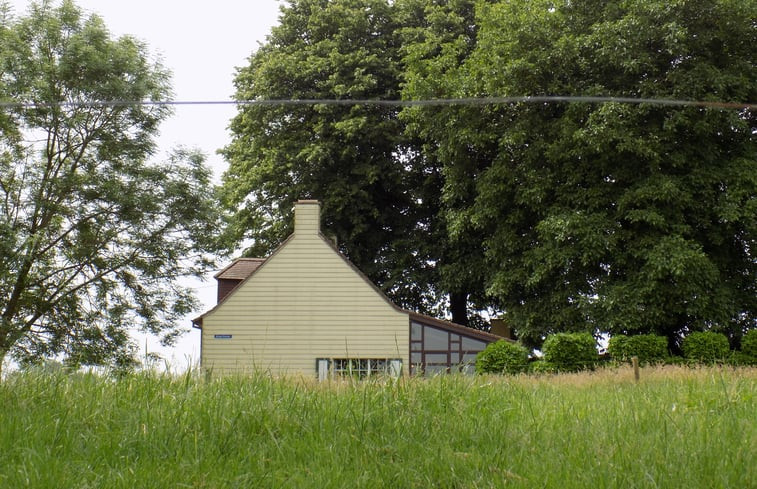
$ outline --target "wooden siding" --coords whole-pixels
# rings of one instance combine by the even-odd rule
[[[408,369],[409,333],[409,314],[394,307],[318,234],[318,205],[298,205],[296,209],[296,231],[284,245],[217,307],[203,317],[202,338],[202,366],[215,372],[259,370],[276,374],[303,374],[316,376],[316,358],[402,358],[404,372]]]

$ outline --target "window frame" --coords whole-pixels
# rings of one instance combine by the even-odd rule
[[[471,362],[471,355],[478,355],[494,338],[490,339],[479,337],[461,330],[462,326],[455,328],[445,328],[443,324],[425,321],[421,318],[410,318],[409,340],[410,375],[420,375],[457,371],[465,373],[473,373],[475,364],[475,356]],[[427,347],[427,331],[430,327],[433,331],[435,339],[432,345],[433,349]],[[440,332],[446,334],[446,349],[440,349],[438,342]]]
[[[316,358],[316,371],[319,381],[325,380],[325,378],[332,379],[342,379],[353,378],[359,380],[364,380],[376,377],[399,377],[402,372],[402,358],[383,358],[373,357],[369,358],[361,357],[338,357],[336,358]],[[323,362],[328,362],[327,374],[324,379],[324,374],[322,368]]]

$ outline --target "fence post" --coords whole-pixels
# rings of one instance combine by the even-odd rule
[[[634,372],[634,377],[636,382],[640,381],[639,360],[637,356],[632,356],[631,359]]]

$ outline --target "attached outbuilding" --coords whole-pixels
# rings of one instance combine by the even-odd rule
[[[431,374],[457,370],[472,371],[476,356],[488,343],[499,340],[499,336],[405,310],[395,305],[320,233],[320,205],[316,200],[301,200],[295,204],[295,232],[266,259],[239,258],[214,276],[218,282],[218,305],[192,321],[194,326],[201,329],[201,367],[217,373],[260,371],[276,375],[295,374],[313,375],[320,379],[344,375],[363,377],[379,374]]]

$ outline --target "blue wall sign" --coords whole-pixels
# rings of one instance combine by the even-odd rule
[[[232,335],[230,334],[215,334],[214,337],[214,339],[232,339]]]

